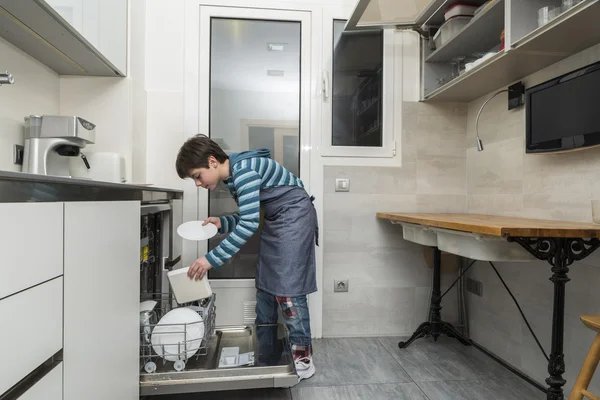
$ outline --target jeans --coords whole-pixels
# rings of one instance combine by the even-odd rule
[[[281,297],[272,295],[257,289],[256,298],[256,325],[277,324],[278,316],[277,308],[280,308],[286,325],[289,332],[289,338],[291,345],[292,355],[296,358],[310,357],[312,353],[310,323],[310,319],[306,295],[295,297]]]

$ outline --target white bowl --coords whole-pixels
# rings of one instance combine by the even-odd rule
[[[183,307],[172,310],[162,317],[152,332],[151,343],[156,354],[168,361],[184,360],[195,355],[199,348],[204,334],[204,325],[202,317],[195,311],[187,307]]]

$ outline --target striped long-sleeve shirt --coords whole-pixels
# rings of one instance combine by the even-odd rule
[[[295,186],[304,187],[301,180],[278,163],[270,158],[269,150],[261,149],[262,150],[245,152],[230,155],[230,167],[231,175],[226,182],[229,189],[239,207],[239,212],[232,215],[220,217],[221,226],[220,233],[231,233],[221,243],[207,254],[206,258],[213,267],[218,267],[222,265],[235,255],[257,230],[260,222],[260,189],[288,186]]]

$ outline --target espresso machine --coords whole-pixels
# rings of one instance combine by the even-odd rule
[[[73,116],[29,115],[25,120],[23,172],[35,174],[70,177],[69,162],[70,157],[80,156],[89,170],[90,166],[81,150],[88,144],[94,144],[95,138],[95,125],[79,117]]]

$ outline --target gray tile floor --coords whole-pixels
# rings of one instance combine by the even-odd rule
[[[331,399],[348,400],[360,399],[431,400],[544,400],[545,395],[508,371],[476,349],[463,346],[454,340],[442,336],[436,344],[430,339],[419,339],[407,349],[400,350],[396,345],[402,338],[370,338],[324,339],[313,341],[314,359],[317,371],[315,376],[290,389],[276,389],[205,393],[189,395],[155,397],[156,400],[260,399],[327,400]]]

